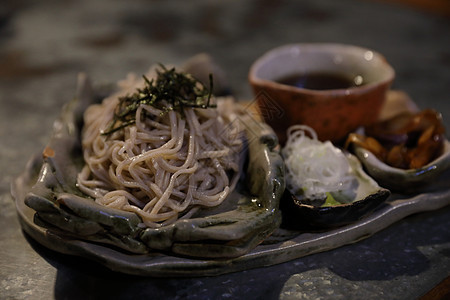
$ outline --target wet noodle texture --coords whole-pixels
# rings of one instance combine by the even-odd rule
[[[133,108],[132,117],[127,117],[133,121],[105,134],[117,116],[117,108],[121,100],[132,91],[139,90],[132,97],[142,95],[142,85],[154,84],[159,81],[138,80],[132,76],[120,84],[122,88],[121,93],[106,98],[101,104],[89,106],[84,115],[85,123],[82,135],[83,156],[86,164],[78,176],[78,187],[98,203],[110,207],[136,213],[143,221],[142,226],[154,228],[173,223],[180,218],[189,218],[201,207],[208,207],[220,205],[233,189],[239,176],[239,154],[242,143],[242,132],[236,122],[226,116],[220,115],[217,109],[204,105],[184,105],[174,106],[170,99],[158,99],[158,106],[151,102],[141,102]],[[166,72],[153,72],[149,78],[167,75]],[[211,95],[207,96],[208,106]],[[176,88],[169,85],[164,88]]]

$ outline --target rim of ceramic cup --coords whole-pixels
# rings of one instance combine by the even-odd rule
[[[394,80],[395,76],[395,71],[382,54],[371,49],[353,45],[333,43],[297,43],[295,44],[289,44],[272,49],[265,53],[254,62],[250,69],[248,77],[251,84],[271,86],[278,89],[289,91],[297,91],[307,92],[313,94],[347,94],[351,91],[359,91],[372,88],[375,86],[388,83]],[[306,68],[315,68],[319,72],[325,72],[336,71],[335,73],[345,74],[350,68],[356,77],[361,70],[361,66],[366,66],[375,67],[376,72],[365,70],[370,73],[369,78],[364,79],[369,81],[360,85],[339,89],[329,89],[323,90],[315,89],[311,89],[284,84],[276,82],[282,78],[301,73],[307,73]],[[312,55],[320,55],[327,57],[327,61],[323,62],[323,66],[314,66],[312,62],[304,59],[308,54],[310,59]],[[279,60],[286,62],[290,62],[287,67],[274,63]],[[306,63],[305,71],[299,71],[298,67],[302,63]],[[267,72],[272,72],[272,76],[267,76]],[[328,68],[324,66],[327,64],[334,68]],[[363,77],[367,77],[368,73],[364,73]]]

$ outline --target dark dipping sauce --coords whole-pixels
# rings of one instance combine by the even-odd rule
[[[325,73],[309,73],[305,74],[296,74],[287,76],[275,81],[282,84],[308,89],[319,90],[341,89],[345,89],[362,85],[363,83],[362,79],[360,80],[356,80],[359,78],[351,79],[341,74]]]

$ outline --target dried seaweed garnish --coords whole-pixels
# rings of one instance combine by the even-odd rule
[[[164,66],[160,64],[161,70],[156,70],[157,74],[156,79],[149,80],[144,74],[145,87],[137,89],[136,93],[119,98],[119,102],[114,113],[114,117],[102,135],[108,135],[130,125],[135,124],[136,120],[136,111],[140,105],[150,105],[162,110],[162,114],[166,113],[171,110],[175,110],[183,114],[183,109],[187,107],[207,109],[205,108],[216,107],[216,105],[210,103],[213,87],[212,73],[209,76],[209,88],[189,74],[182,72],[177,72],[174,68],[168,69]]]

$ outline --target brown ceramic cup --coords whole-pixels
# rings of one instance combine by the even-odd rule
[[[259,110],[264,119],[276,132],[282,145],[285,141],[287,128],[292,125],[303,124],[310,126],[317,132],[319,139],[339,142],[345,139],[347,135],[358,127],[371,124],[377,120],[388,91],[395,77],[395,72],[382,55],[372,50],[350,45],[318,43],[320,44],[292,44],[279,47],[266,53],[255,61],[249,70],[249,78]],[[327,77],[332,76],[347,80],[352,86],[332,87],[308,87],[301,84],[293,85],[279,82],[284,79],[304,76],[308,78],[311,74]]]

